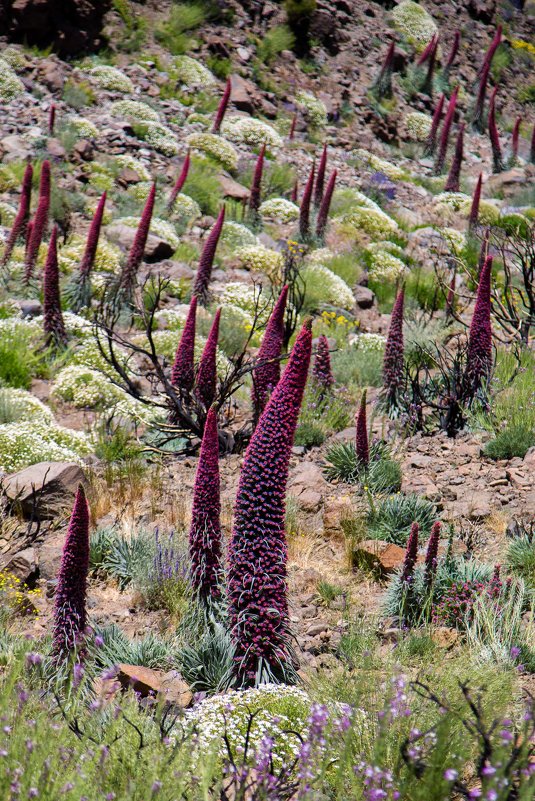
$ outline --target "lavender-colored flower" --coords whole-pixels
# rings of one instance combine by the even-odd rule
[[[169,198],[168,205],[168,209],[172,210],[177,197],[181,191],[187,179],[190,167],[190,151],[188,150],[179,175],[175,184],[174,185]]]
[[[219,333],[219,325],[221,313],[221,309],[218,309],[214,318],[201,358],[197,372],[195,390],[197,396],[206,409],[210,407],[214,400],[216,395],[217,373],[216,366],[217,348]]]
[[[337,176],[337,171],[334,170],[329,179],[329,181],[320,205],[316,225],[316,235],[319,240],[323,240],[327,223],[331,203]]]
[[[194,353],[195,339],[197,298],[194,295],[191,299],[188,313],[179,344],[177,348],[174,361],[171,372],[171,383],[180,390],[188,393],[193,387],[195,378],[194,369]]]
[[[497,91],[497,87],[494,87],[489,104],[488,126],[493,158],[493,169],[494,173],[498,173],[504,171],[504,164],[496,121],[495,112],[495,100]]]
[[[121,273],[119,283],[119,287],[128,299],[132,295],[135,285],[138,270],[143,260],[146,244],[149,233],[154,207],[156,190],[156,184],[153,183],[145,204],[142,214],[127,261]]]
[[[327,162],[327,144],[324,144],[322,153],[318,167],[314,192],[314,208],[319,209],[321,205],[323,197]]]
[[[461,123],[459,127],[454,155],[448,176],[445,186],[445,192],[458,192],[460,187],[460,176],[463,157],[464,137],[465,124]]]
[[[356,455],[359,466],[367,468],[369,464],[369,448],[367,424],[366,403],[366,389],[362,394],[361,401],[356,420]]]
[[[286,284],[283,288],[271,313],[257,357],[257,364],[252,375],[253,380],[252,399],[254,422],[258,420],[266,404],[270,394],[278,383],[280,376],[280,360],[284,339],[284,319],[289,287]]]
[[[29,235],[25,257],[24,279],[24,283],[28,284],[32,276],[39,249],[47,226],[50,203],[50,164],[48,160],[44,160],[41,169],[38,204]]]
[[[225,207],[223,206],[220,211],[217,219],[207,238],[201,255],[193,289],[193,294],[203,306],[207,305],[209,297],[209,287],[216,250],[224,223],[225,213]]]
[[[435,174],[438,175],[442,173],[447,153],[450,132],[455,113],[458,91],[458,87],[456,87],[453,92],[449,101],[439,141],[439,148],[434,167]]]
[[[212,133],[216,134],[219,133],[221,125],[224,119],[230,99],[232,91],[232,86],[230,78],[227,78],[226,85],[217,110],[212,129]]]
[[[299,231],[301,239],[305,242],[308,238],[310,233],[310,208],[314,183],[315,173],[315,166],[313,162],[301,201],[299,217]]]
[[[44,284],[43,293],[44,297],[43,308],[43,325],[47,343],[60,347],[66,346],[67,338],[61,307],[59,280],[59,271],[57,253],[57,226],[54,226],[49,244],[44,271]]]
[[[19,206],[6,243],[0,266],[4,266],[8,263],[14,248],[18,239],[25,236],[28,220],[30,207],[33,172],[33,168],[31,164],[27,164],[23,178]]]
[[[427,137],[424,150],[424,156],[429,157],[434,155],[436,148],[436,139],[445,100],[445,96],[442,92],[440,96],[433,115],[430,131]]]

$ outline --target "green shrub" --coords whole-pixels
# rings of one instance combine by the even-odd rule
[[[96,96],[90,84],[85,81],[76,81],[69,79],[65,84],[63,90],[62,98],[66,104],[78,111],[87,106],[96,104]]]
[[[38,372],[42,360],[36,352],[35,346],[22,334],[16,338],[0,340],[0,385],[25,389],[30,389],[32,379]]]
[[[192,3],[192,4],[177,3],[172,5],[167,19],[155,28],[155,39],[174,55],[181,55],[187,52],[193,45],[194,41],[189,33],[202,25],[206,17],[205,11],[201,4]]]
[[[357,459],[355,442],[342,442],[335,444],[329,448],[325,456],[326,466],[324,470],[326,477],[331,480],[340,480],[350,483],[359,483],[364,487],[374,492],[394,492],[400,489],[402,478],[400,465],[390,457],[388,449],[383,443],[371,445],[370,454],[370,462],[367,468],[360,466]]]
[[[181,674],[194,692],[201,692],[212,693],[221,689],[226,682],[232,665],[234,650],[229,633],[222,625],[216,624],[212,629],[205,632],[198,641],[182,648],[178,654],[178,658]]]
[[[209,70],[220,79],[224,80],[228,78],[232,72],[232,62],[229,58],[225,58],[214,55],[209,55],[206,60],[206,64]]]
[[[432,525],[437,518],[437,511],[435,505],[429,501],[414,494],[405,495],[398,493],[382,501],[370,512],[368,520],[370,537],[403,546],[406,544],[412,523],[417,522],[420,527],[420,537],[423,541],[428,537]]]
[[[533,530],[526,529],[523,534],[514,538],[508,547],[506,558],[507,565],[512,572],[523,578],[527,585],[531,588],[535,590],[535,538]]]
[[[295,444],[307,447],[312,447],[321,445],[327,436],[340,431],[347,427],[350,422],[347,403],[344,397],[333,394],[328,394],[323,397],[313,388],[309,388],[302,406],[295,438]]]
[[[307,421],[298,424],[294,440],[294,444],[297,446],[303,446],[307,448],[316,447],[320,446],[325,440],[326,436],[323,428],[319,422]]]
[[[535,445],[535,431],[527,425],[519,423],[507,427],[501,431],[492,439],[485,444],[484,451],[485,456],[494,460],[509,459],[516,457],[523,458],[528,450]]]
[[[337,383],[342,386],[352,387],[382,386],[383,358],[384,354],[382,349],[372,349],[350,346],[345,349],[334,352],[331,358],[332,370]]]
[[[104,529],[97,531],[90,539],[90,564],[93,569],[97,569],[117,580],[121,590],[125,589],[133,580],[150,556],[151,549],[149,537],[145,532],[134,534],[128,538],[113,529]]]
[[[273,62],[282,51],[292,49],[295,42],[295,37],[291,30],[285,25],[278,25],[268,30],[259,41],[257,48],[257,56],[264,64],[269,65]]]
[[[184,194],[186,194],[198,203],[204,215],[217,216],[223,197],[221,186],[217,177],[219,170],[206,160],[192,155],[190,173],[183,189]]]

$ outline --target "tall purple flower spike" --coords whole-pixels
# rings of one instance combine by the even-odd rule
[[[263,144],[256,162],[251,187],[249,199],[249,208],[253,215],[256,215],[261,204],[262,184],[262,180],[265,157],[266,145]]]
[[[403,324],[404,292],[402,288],[397,297],[392,312],[388,334],[385,346],[383,366],[383,378],[385,390],[391,402],[395,402],[397,391],[403,379],[404,357]]]
[[[437,520],[432,527],[427,547],[425,559],[424,580],[424,586],[429,587],[433,582],[437,568],[438,550],[441,528],[441,523]]]
[[[322,153],[318,167],[314,191],[314,207],[319,210],[323,198],[327,163],[327,144],[324,144]]]
[[[56,658],[66,658],[81,641],[85,632],[87,623],[86,606],[86,591],[89,562],[89,509],[83,488],[80,484],[76,495],[64,546],[55,597],[53,621],[53,653]]]
[[[442,92],[440,96],[434,111],[430,130],[426,140],[424,151],[424,156],[427,157],[434,155],[436,148],[436,142],[437,134],[441,119],[445,100],[445,96]]]
[[[459,48],[460,42],[460,32],[457,30],[454,35],[454,37],[450,51],[445,65],[443,71],[443,78],[446,83],[449,81],[449,76],[454,62],[457,56]]]
[[[172,210],[177,197],[181,191],[187,179],[190,167],[190,152],[188,150],[179,175],[175,184],[174,185],[169,198],[168,205],[168,209]]]
[[[438,35],[434,37],[428,60],[428,66],[425,78],[422,84],[420,91],[430,96],[431,97],[433,93],[433,79],[438,47],[439,38]]]
[[[51,234],[44,271],[44,284],[43,293],[44,297],[43,308],[43,324],[47,342],[59,346],[63,346],[68,342],[61,308],[57,251],[57,226],[55,225]]]
[[[490,71],[490,64],[486,64],[483,69],[481,75],[476,100],[472,117],[472,123],[475,129],[482,133],[485,131],[486,124],[485,113],[485,103]]]
[[[236,500],[234,524],[229,552],[228,593],[231,634],[235,647],[233,670],[236,687],[246,687],[267,681],[284,681],[288,679],[283,666],[287,665],[291,671],[295,666],[289,641],[289,625],[287,591],[287,548],[285,534],[285,498],[290,456],[307,377],[312,347],[311,323],[307,320],[296,339],[288,364],[259,421],[245,454]]]
[[[327,224],[328,218],[337,176],[337,170],[334,170],[329,179],[319,210],[316,223],[316,234],[319,240],[323,240]]]
[[[421,66],[428,61],[432,53],[435,48],[436,43],[438,39],[437,35],[435,34],[428,43],[420,55],[416,63],[419,66]]]
[[[321,394],[329,392],[334,384],[334,378],[332,373],[329,346],[328,341],[325,335],[321,335],[318,340],[316,351],[313,364],[312,375],[314,382],[319,389]]]
[[[495,100],[497,91],[497,87],[494,87],[489,104],[489,109],[488,126],[493,158],[493,172],[498,173],[504,171],[504,164],[495,115]]]
[[[518,159],[519,140],[520,128],[522,118],[518,117],[515,121],[512,133],[511,148],[511,166],[515,165]]]
[[[254,369],[253,376],[252,399],[254,422],[258,420],[265,407],[270,394],[278,384],[280,377],[280,359],[285,335],[284,319],[289,287],[285,284],[271,313],[257,357],[258,366]]]
[[[410,534],[407,542],[405,555],[401,577],[402,584],[408,584],[413,580],[414,569],[416,565],[418,552],[418,545],[419,527],[418,523],[413,522],[411,526]]]
[[[451,278],[448,290],[446,301],[446,311],[448,315],[452,315],[454,311],[455,305],[456,274],[456,272],[454,271]]]
[[[193,587],[203,601],[217,601],[221,596],[220,584],[222,576],[221,556],[222,548],[220,517],[220,496],[219,451],[217,417],[216,408],[210,407],[206,419],[194,486],[191,527],[189,533],[189,551],[191,566],[191,577]]]
[[[492,256],[487,256],[481,271],[475,305],[469,332],[467,359],[467,376],[475,392],[490,376],[492,367],[492,356],[491,297],[491,286]]]
[[[305,240],[309,237],[310,231],[310,210],[315,174],[315,165],[313,162],[301,201],[299,217],[299,231],[301,239]]]
[[[232,86],[230,78],[227,78],[226,85],[217,110],[212,129],[212,133],[217,134],[219,132],[227,110],[232,91]]]
[[[194,369],[194,353],[195,339],[197,298],[194,295],[191,299],[188,313],[179,344],[177,348],[174,361],[171,372],[171,383],[177,388],[185,392],[191,391],[194,385],[195,378]]]
[[[479,74],[481,75],[486,66],[490,67],[496,51],[499,46],[501,42],[502,36],[502,26],[501,24],[497,26],[496,32],[490,45],[487,51]]]
[[[200,304],[204,306],[207,305],[210,294],[209,289],[213,265],[217,247],[223,226],[225,215],[225,207],[223,206],[220,211],[217,219],[207,238],[201,255],[193,289],[193,295],[197,297]]]
[[[88,233],[85,250],[79,268],[79,272],[81,276],[87,277],[93,268],[99,240],[107,195],[105,190],[99,201],[94,214]]]
[[[391,42],[388,49],[380,71],[375,80],[372,86],[372,90],[379,99],[388,98],[392,96],[392,77],[394,62],[395,42]]]
[[[481,200],[482,184],[482,173],[480,173],[474,191],[471,206],[469,218],[469,230],[473,230],[476,226],[478,222],[480,201]]]
[[[297,122],[297,113],[294,113],[291,124],[289,134],[289,141],[293,141],[295,137],[296,126]]]
[[[218,309],[214,318],[200,361],[196,378],[196,395],[207,410],[214,401],[216,393],[217,377],[217,368],[216,364],[219,333],[219,326],[221,313],[221,309]]]
[[[48,222],[51,186],[50,183],[50,165],[49,161],[45,160],[42,165],[41,169],[38,204],[32,223],[31,232],[26,250],[24,276],[24,283],[28,284],[32,277],[39,250]]]
[[[56,110],[56,106],[52,102],[49,108],[48,125],[48,131],[51,136],[54,132],[55,124]]]
[[[8,263],[18,239],[25,236],[29,215],[33,173],[33,168],[31,164],[27,164],[23,178],[19,206],[8,237],[0,266],[4,266]]]
[[[529,159],[530,163],[535,164],[535,123],[532,130],[532,131],[530,143],[530,150]]]
[[[461,123],[459,127],[454,155],[448,176],[445,186],[445,192],[458,192],[460,187],[460,176],[463,158],[464,138],[465,124]]]
[[[127,296],[131,295],[134,289],[138,270],[143,260],[144,255],[154,208],[156,189],[156,184],[153,183],[145,204],[130,252],[126,263],[121,273],[119,285],[121,290],[125,292]]]
[[[360,406],[356,418],[356,452],[357,460],[360,466],[367,468],[369,464],[369,446],[367,424],[366,399],[366,390],[363,390]]]
[[[439,175],[442,173],[447,153],[450,132],[455,113],[458,91],[458,87],[456,87],[453,92],[449,101],[439,141],[439,149],[435,163],[435,174]]]

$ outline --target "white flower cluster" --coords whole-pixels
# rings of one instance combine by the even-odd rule
[[[122,154],[115,157],[114,162],[122,169],[130,169],[135,172],[136,172],[141,181],[149,182],[151,179],[151,175],[145,164],[140,160],[128,154]],[[123,102],[129,102],[128,100]]]
[[[5,342],[18,340],[31,339],[41,336],[42,328],[37,318],[30,319],[19,316],[14,316],[4,319],[0,319],[0,339]]]
[[[431,129],[432,121],[431,117],[421,112],[410,112],[405,116],[404,120],[408,135],[413,140],[421,142],[425,141],[428,137]]]
[[[406,271],[406,266],[403,261],[385,250],[378,250],[372,256],[369,271],[370,276],[377,280],[383,280],[389,282],[396,282]]]
[[[146,123],[143,137],[145,142],[151,146],[160,153],[166,156],[173,156],[178,154],[179,150],[178,144],[175,135],[171,129],[166,126],[159,123]]]
[[[115,180],[113,172],[106,166],[93,161],[88,167],[89,175],[89,185],[101,192],[105,191],[109,192],[114,188]]]
[[[435,196],[433,200],[434,204],[445,206],[455,211],[461,211],[467,204],[471,204],[471,200],[469,196],[461,192],[442,192]]]
[[[146,200],[149,194],[152,187],[152,181],[143,181],[134,184],[129,187],[128,191],[132,196],[138,200],[142,201]]]
[[[15,208],[6,202],[0,202],[0,223],[6,227],[11,226],[15,218],[17,211]]]
[[[327,111],[325,105],[321,100],[311,93],[303,91],[296,96],[296,102],[303,107],[307,118],[312,126],[316,128],[326,127],[327,121]]]
[[[174,59],[174,76],[179,82],[188,87],[192,87],[207,88],[213,86],[216,82],[212,73],[203,65],[191,57],[183,55],[179,56]]]
[[[262,217],[268,219],[272,219],[282,223],[287,223],[296,220],[299,216],[299,207],[292,202],[284,198],[273,198],[263,202],[260,206],[259,212]]]
[[[2,60],[15,70],[23,69],[27,63],[24,53],[20,48],[10,45],[2,50]]]
[[[0,425],[0,470],[10,473],[41,461],[72,461],[81,463],[82,457],[92,452],[92,446],[90,438],[84,433],[61,427],[48,418],[38,418],[30,420]]]
[[[252,286],[239,282],[229,282],[225,286],[220,299],[220,304],[223,308],[226,306],[231,306],[244,312],[249,315],[251,325],[256,307],[259,314],[259,324],[263,325],[267,322],[270,312],[269,304],[266,303],[267,297],[264,297],[264,293],[259,294],[259,290]]]
[[[304,266],[300,272],[306,287],[308,282],[313,282],[315,289],[321,287],[322,302],[329,304],[348,310],[354,308],[355,300],[352,291],[345,281],[328,268],[320,264],[312,263]]]
[[[93,139],[97,138],[99,134],[97,126],[89,120],[83,117],[70,117],[67,122],[69,129],[79,136],[84,138]]]
[[[186,121],[188,125],[198,125],[204,129],[211,127],[212,119],[209,115],[197,112],[188,115]]]
[[[28,421],[37,419],[52,422],[54,418],[52,411],[41,401],[30,392],[26,390],[17,388],[5,387],[7,388],[0,388],[0,406],[3,410],[5,420],[6,412],[12,422],[17,422]]]
[[[117,101],[112,104],[110,108],[110,112],[113,117],[123,118],[134,122],[159,122],[159,116],[157,112],[147,104],[142,102],[125,99],[126,100]]]
[[[233,221],[228,221],[224,223],[221,236],[221,241],[232,248],[238,248],[257,244],[257,238],[253,232],[244,225]]]
[[[160,218],[153,217],[151,221],[149,232],[168,242],[171,247],[175,249],[178,247],[180,241],[175,229],[172,224]],[[140,222],[140,218],[130,216],[121,218],[116,221],[118,225],[125,225],[137,229]]]
[[[355,156],[364,166],[373,171],[382,173],[392,180],[399,180],[403,179],[405,174],[403,170],[390,162],[377,156],[366,149],[360,148],[354,151]]]
[[[131,80],[121,71],[114,67],[106,65],[99,65],[86,70],[87,73],[93,80],[99,88],[111,91],[126,93],[130,93],[134,91],[134,86]]]
[[[355,347],[361,350],[372,352],[379,352],[385,349],[386,338],[380,334],[368,333],[359,334],[355,342]]]
[[[449,249],[453,255],[459,255],[463,250],[465,246],[465,234],[457,229],[449,227],[446,227],[439,229],[439,233],[445,241]]]
[[[283,140],[277,131],[271,126],[263,121],[248,117],[234,117],[225,121],[222,127],[222,134],[233,142],[240,144],[245,144],[251,147],[260,146],[264,144],[270,150],[276,150],[283,146]]]
[[[189,135],[186,140],[190,147],[206,154],[218,161],[228,170],[234,170],[238,162],[238,155],[233,145],[220,136],[210,133],[204,132],[200,132]]]
[[[397,223],[379,208],[369,208],[364,206],[357,208],[345,215],[342,219],[343,223],[362,231],[374,238],[385,238],[398,231]]]
[[[120,248],[100,236],[94,262],[94,270],[98,272],[117,272],[121,265],[122,256]],[[59,252],[58,257],[59,265],[62,272],[69,273],[76,269],[79,266],[86,247],[86,240],[79,236],[75,235]]]
[[[367,246],[366,251],[372,254],[385,251],[393,255],[402,260],[405,258],[406,254],[403,248],[395,243],[388,240],[384,240],[379,242],[371,243]]]
[[[20,186],[20,177],[14,172],[13,165],[7,164],[0,164],[0,192],[5,192],[16,189]],[[1,97],[1,88],[0,90],[0,99]]]
[[[392,11],[391,16],[395,27],[405,38],[410,43],[414,45],[417,51],[422,51],[432,38],[439,31],[432,17],[421,4],[412,0],[403,0]]]
[[[183,193],[179,193],[174,202],[172,211],[173,217],[176,217],[182,220],[191,220],[196,219],[201,216],[201,210],[199,204],[193,199],[190,196]]]
[[[334,258],[336,254],[335,254],[328,248],[319,248],[312,251],[307,257],[308,263],[321,264],[329,261]]]
[[[24,86],[11,67],[3,58],[0,58],[0,101],[5,102],[9,102],[24,92]]]
[[[242,264],[246,269],[264,273],[272,278],[277,278],[284,264],[283,254],[260,245],[252,245],[236,249],[234,255]]]

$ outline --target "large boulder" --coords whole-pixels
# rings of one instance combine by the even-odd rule
[[[150,695],[156,696],[160,700],[175,706],[185,708],[191,704],[193,697],[189,687],[177,671],[170,671],[166,674],[162,671],[140,666],[120,663],[118,667],[117,680],[124,689],[131,688],[141,696],[146,697]]]
[[[31,517],[41,519],[50,519],[54,517],[58,509],[71,505],[79,484],[87,485],[87,480],[81,468],[78,464],[70,462],[42,462],[30,466],[17,473],[6,476],[1,483],[1,489],[8,500],[20,508],[25,517]]]
[[[169,258],[173,255],[175,248],[170,243],[160,236],[150,233],[147,238],[144,255],[144,260],[148,263],[156,263]],[[136,236],[136,229],[119,222],[107,226],[106,231],[106,235],[109,240],[117,244],[126,251],[130,251]]]

